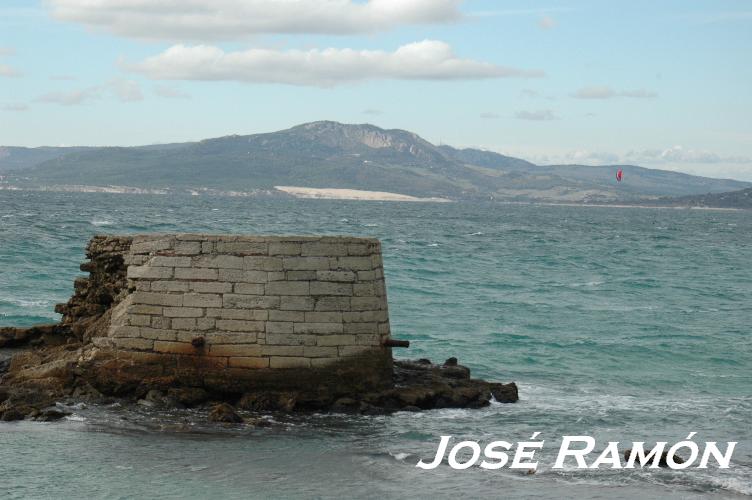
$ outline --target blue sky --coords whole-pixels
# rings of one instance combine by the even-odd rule
[[[194,140],[225,135],[273,131],[309,121],[326,119],[410,130],[433,142],[466,147],[480,147],[542,163],[627,163],[752,181],[752,2],[746,1],[555,1],[543,2],[460,0],[179,0],[62,0],[36,1],[4,0],[0,6],[0,145],[129,145]]]

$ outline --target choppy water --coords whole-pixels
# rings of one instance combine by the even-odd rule
[[[164,497],[264,498],[307,497],[429,497],[478,496],[607,498],[613,496],[655,497],[752,496],[752,213],[740,212],[497,205],[263,200],[220,198],[0,192],[0,324],[25,325],[56,319],[52,305],[68,299],[86,241],[94,233],[195,231],[276,234],[344,234],[377,236],[383,243],[393,333],[413,341],[408,356],[441,360],[454,354],[478,376],[519,383],[522,400],[516,405],[496,405],[480,410],[446,410],[381,417],[317,416],[286,418],[273,428],[257,430],[225,429],[199,425],[203,416],[184,411],[162,416],[142,410],[101,407],[76,409],[73,418],[54,424],[30,423],[0,424],[0,496],[56,498],[80,496],[119,498]],[[594,434],[602,450],[608,440],[680,441],[692,430],[697,441],[740,441],[730,469],[670,471],[551,470],[561,435]],[[432,458],[440,435],[450,434],[460,439],[524,441],[536,430],[546,439],[539,472],[529,477],[512,471],[452,470],[445,466],[430,472],[414,468],[418,458]]]

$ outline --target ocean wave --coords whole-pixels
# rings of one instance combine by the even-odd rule
[[[106,219],[95,219],[90,222],[90,223],[95,226],[99,227],[104,226],[109,226],[114,224],[114,222]]]

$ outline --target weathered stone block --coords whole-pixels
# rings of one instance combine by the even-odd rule
[[[153,340],[138,338],[114,338],[114,342],[117,347],[123,349],[146,350],[152,350],[154,347],[154,342]]]
[[[308,346],[303,348],[304,349],[302,355],[309,358],[317,358],[336,357],[338,354],[338,347]]]
[[[345,244],[314,242],[307,242],[302,244],[301,256],[344,256],[348,255],[348,246]]]
[[[338,347],[339,357],[344,357],[355,356],[360,355],[372,348],[368,346],[342,346]]]
[[[270,256],[281,255],[301,255],[301,243],[289,242],[269,242],[268,248],[268,252]]]
[[[317,275],[317,271],[311,270],[307,270],[303,271],[285,271],[285,279],[289,281],[307,281],[316,280]]]
[[[165,307],[163,312],[164,316],[174,318],[199,317],[203,316],[203,311],[201,308],[187,307]]]
[[[276,309],[280,307],[280,297],[256,296],[248,295],[227,294],[223,296],[223,304],[225,308],[267,309]]]
[[[388,315],[386,310],[379,310],[377,311],[367,311],[347,312],[343,313],[343,321],[347,323],[366,323],[388,321]]]
[[[336,257],[336,265],[331,266],[334,269],[342,269],[354,271],[361,271],[372,270],[374,267],[370,257],[351,257]],[[331,260],[335,263],[335,258]]]
[[[221,319],[223,320],[216,320],[216,327],[218,330],[238,332],[263,332],[266,324],[262,321],[227,320]]]
[[[268,321],[266,324],[266,333],[294,333],[294,328],[292,322],[287,322]]]
[[[350,311],[350,297],[343,296],[341,297],[320,297],[316,298],[315,311]]]
[[[270,311],[264,310],[234,309],[207,309],[206,314],[207,318],[235,319],[240,320],[263,321],[268,319]]]
[[[151,291],[158,292],[187,292],[189,289],[189,284],[185,282],[177,281],[152,281],[151,284]]]
[[[353,297],[351,300],[351,309],[354,311],[359,311],[378,310],[383,308],[385,304],[381,298],[377,297]]]
[[[243,269],[244,264],[243,261],[243,257],[228,255],[203,255],[194,259],[193,266],[200,268],[210,268],[233,269]]]
[[[310,347],[299,346],[295,346],[263,345],[261,348],[263,355],[268,356],[304,356],[304,349],[308,349]]]
[[[169,279],[173,277],[173,267],[155,267],[148,265],[144,265],[142,266],[128,266],[127,277],[130,279]]]
[[[316,345],[317,337],[310,335],[280,334],[272,333],[267,333],[266,338],[266,345]]]
[[[317,271],[315,279],[322,282],[355,282],[357,278],[355,272],[351,271]]]
[[[268,251],[268,242],[235,241],[235,242],[219,241],[216,244],[216,251],[219,253],[225,253],[241,255],[267,255]]]
[[[199,293],[230,293],[233,291],[233,287],[232,283],[218,282],[202,282],[190,282],[189,284],[190,290]]]
[[[208,294],[188,293],[183,295],[183,306],[190,307],[215,308],[222,307],[222,297],[217,294]]]
[[[192,262],[190,257],[166,256],[158,256],[160,255],[152,257],[149,261],[149,266],[170,267],[191,267]]]
[[[304,312],[304,321],[308,323],[343,323],[343,313],[336,311],[330,311],[328,312]]]
[[[173,318],[171,321],[171,325],[173,329],[178,330],[196,330],[196,318]]]
[[[152,328],[141,328],[141,337],[146,339],[157,340],[176,341],[176,332],[170,329]]]
[[[184,255],[189,256],[198,255],[201,251],[201,242],[193,242],[179,241],[175,243],[174,250],[176,255]]]
[[[176,268],[175,273],[175,278],[179,279],[195,281],[200,280],[209,280],[216,281],[218,277],[217,269],[203,268]]]
[[[269,358],[255,357],[230,357],[229,360],[229,367],[251,369],[261,369],[269,367]]]
[[[284,270],[329,270],[329,257],[284,257]]]
[[[283,295],[287,296],[298,295],[309,295],[309,282],[303,281],[293,281],[291,282],[280,281],[266,284],[266,295]]]
[[[373,333],[375,334],[378,333],[378,323],[345,323],[343,326],[344,333],[362,334]]]
[[[132,300],[133,304],[159,305],[177,307],[182,305],[182,295],[150,292],[143,292],[137,291],[132,294],[133,299]]]
[[[321,346],[329,346],[352,345],[356,344],[356,335],[325,335],[316,337],[316,345]]]
[[[129,324],[133,326],[151,326],[151,316],[147,315],[129,314],[128,317]]]
[[[343,332],[343,323],[309,323],[294,323],[294,333],[320,334],[326,334],[339,333]]]
[[[234,291],[236,294],[257,295],[265,295],[265,285],[262,283],[234,283]]]
[[[338,296],[352,296],[353,292],[353,285],[349,283],[323,282],[315,281],[310,283],[310,294],[315,296],[319,295]]]
[[[270,310],[269,313],[269,321],[274,322],[301,322],[305,321],[305,313],[302,311],[271,310]]]
[[[271,357],[270,360],[270,368],[286,369],[299,368],[310,368],[310,359],[303,357]]]
[[[244,269],[248,270],[265,271],[280,271],[284,270],[282,258],[278,257],[248,256],[244,258]]]
[[[309,311],[314,309],[314,305],[315,303],[313,297],[303,296],[284,296],[279,299],[281,300],[279,308],[282,310]]]
[[[127,306],[127,314],[139,314],[158,315],[162,314],[162,306],[138,304]]]
[[[260,345],[254,344],[212,344],[209,349],[209,355],[214,356],[243,357],[261,357],[262,348]]]
[[[172,354],[194,355],[199,353],[200,351],[189,342],[156,341],[154,341],[154,351],[163,353]]]

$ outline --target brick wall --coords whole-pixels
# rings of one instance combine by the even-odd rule
[[[185,235],[135,235],[125,257],[130,294],[113,310],[109,337],[94,340],[124,351],[143,351],[160,354],[210,358],[213,366],[252,370],[324,367],[374,349],[383,350],[382,343],[390,334],[380,243],[375,239],[343,237],[283,237]]]

